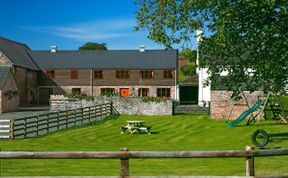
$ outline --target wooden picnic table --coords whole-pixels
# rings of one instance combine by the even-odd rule
[[[151,127],[147,126],[146,126],[144,121],[134,120],[136,121],[127,121],[127,125],[126,126],[122,126],[120,127],[122,135],[127,129],[131,134],[132,134],[136,132],[140,133],[144,132],[148,134],[150,134],[150,131]]]

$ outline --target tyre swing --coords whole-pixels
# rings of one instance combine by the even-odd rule
[[[260,129],[258,129],[252,133],[251,137],[252,143],[256,146],[260,148],[263,148],[268,144],[269,140],[269,136],[267,132],[262,129],[261,130],[261,126],[260,121],[263,116],[264,111],[263,113],[265,107],[266,107],[270,94],[269,92],[264,103],[264,105],[261,111],[260,116],[258,119],[257,126],[259,123],[259,128],[260,126]]]
[[[268,136],[267,132],[262,129],[257,129],[259,130],[254,131],[252,135],[251,136],[252,143],[256,146],[260,148],[263,148],[268,144],[269,140],[269,134]]]

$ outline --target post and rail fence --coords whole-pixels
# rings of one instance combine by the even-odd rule
[[[7,119],[5,125],[0,125],[0,127],[6,128],[5,133],[7,134],[1,138],[15,139],[16,138],[24,138],[33,137],[50,133],[72,127],[104,121],[104,120],[118,118],[119,114],[115,109],[112,102],[103,104],[69,110],[54,112],[50,112],[50,113],[27,117],[8,120]]]
[[[260,176],[255,176],[254,163],[254,158],[257,157],[280,156],[284,155],[288,155],[288,148],[280,149],[258,150],[253,150],[253,147],[247,146],[245,150],[225,150],[219,151],[215,150],[211,151],[168,151],[164,152],[134,151],[130,151],[126,148],[121,149],[121,151],[117,152],[0,152],[0,159],[120,159],[120,177],[123,178],[134,177],[129,175],[129,159],[149,159],[158,158],[162,159],[167,158],[229,158],[246,158],[246,176],[231,176],[229,177],[246,178],[252,177],[263,178],[277,177],[280,178],[287,178],[288,174],[284,175]],[[211,178],[214,176],[202,176],[202,178]],[[165,178],[172,178],[176,176],[165,176]],[[149,178],[156,177],[158,176],[149,176]],[[230,176],[222,176],[227,178]],[[201,175],[196,177],[201,178]],[[194,177],[192,176],[186,176],[189,177]],[[80,177],[83,178],[83,176]]]

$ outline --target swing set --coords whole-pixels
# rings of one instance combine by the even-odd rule
[[[247,98],[243,91],[242,90],[242,95],[248,109],[246,110],[236,119],[227,123],[228,127],[232,127],[238,124],[242,121],[244,121],[249,115],[249,119],[247,121],[246,126],[250,125],[253,121],[257,122],[257,126],[263,116],[266,105],[267,107],[268,100],[270,96],[270,94],[269,92],[265,98],[263,93],[262,96],[258,97],[258,100],[253,104],[255,105],[250,106],[248,102]],[[234,110],[234,108],[236,101],[234,100],[228,116],[227,120],[230,120],[230,118]],[[253,113],[256,112],[256,114]]]
[[[263,117],[265,108],[267,107],[268,103],[275,118],[277,116],[278,119],[283,122],[287,124],[288,122],[288,118],[286,114],[283,114],[283,108],[281,108],[279,103],[277,104],[272,104],[271,100],[269,100],[269,97],[271,97],[271,93],[269,91],[265,98],[263,91],[261,94],[258,98],[254,105],[250,106],[246,97],[243,91],[241,92],[248,108],[247,110],[242,113],[239,117],[234,120],[227,123],[228,126],[231,127],[235,126],[249,116],[248,120],[247,121],[246,126],[250,125],[253,121],[257,123],[257,127]],[[262,148],[268,144],[269,140],[269,136],[266,131],[262,130],[260,124],[260,129],[257,129],[251,136],[252,143],[256,146]],[[235,100],[234,99],[233,104],[233,105],[230,110],[227,120],[230,118],[234,109],[235,104]],[[273,106],[277,106],[281,109],[280,111],[275,109],[274,111]]]

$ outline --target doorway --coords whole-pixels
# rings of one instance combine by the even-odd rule
[[[52,93],[52,88],[40,88],[39,91],[39,104],[47,105],[49,104],[50,96]]]
[[[198,86],[180,86],[180,104],[198,104]]]
[[[129,96],[130,92],[129,94],[129,88],[120,88],[120,96],[125,97]]]

